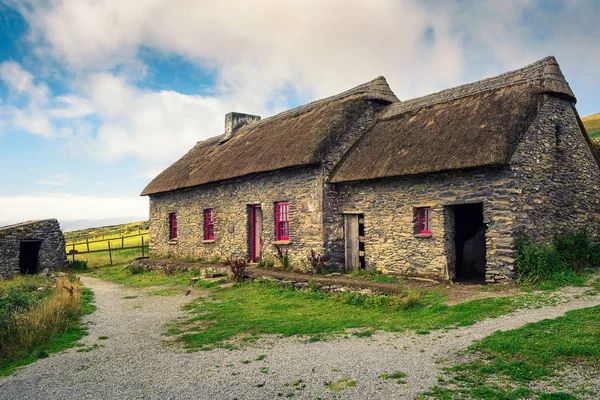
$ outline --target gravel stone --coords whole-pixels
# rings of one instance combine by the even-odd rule
[[[351,335],[340,335],[317,342],[308,342],[305,338],[268,336],[242,350],[219,349],[189,353],[176,346],[168,346],[170,340],[163,335],[165,323],[186,315],[180,308],[202,292],[168,297],[150,295],[148,290],[138,290],[92,278],[83,278],[84,283],[94,291],[97,311],[83,319],[89,328],[89,334],[81,340],[85,346],[101,345],[88,352],[78,352],[74,348],[38,361],[7,377],[0,377],[0,399],[271,399],[291,395],[300,399],[334,399],[387,399],[400,398],[413,399],[436,384],[443,363],[477,339],[481,339],[497,331],[517,328],[527,323],[560,316],[570,310],[600,305],[600,296],[584,296],[585,288],[571,289],[563,294],[568,300],[556,306],[522,310],[510,315],[451,330],[440,330],[424,335],[377,332],[370,337],[362,338]],[[355,386],[336,393],[325,386],[327,382],[333,382],[346,377],[358,382]],[[406,372],[406,384],[398,384],[394,379],[382,380],[382,373]],[[126,296],[139,296],[134,299],[125,299]],[[99,336],[109,336],[104,340],[99,340]],[[256,360],[263,353],[266,358]]]

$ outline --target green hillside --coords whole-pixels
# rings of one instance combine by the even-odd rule
[[[592,138],[600,138],[600,113],[590,115],[586,117],[582,118],[582,121],[591,139]]]

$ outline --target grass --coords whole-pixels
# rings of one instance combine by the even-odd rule
[[[526,387],[531,382],[547,379],[556,376],[567,365],[584,365],[596,371],[600,369],[600,306],[567,312],[563,317],[528,324],[518,329],[493,334],[474,345],[471,349],[478,357],[476,361],[449,368],[446,372],[452,376],[449,382],[454,387],[439,386],[427,395],[435,398],[446,399],[461,397],[505,399],[536,398],[575,399],[574,394],[565,393],[551,394],[532,391]]]
[[[97,252],[99,253],[79,254],[75,254],[75,261],[85,261],[90,268],[107,266],[110,265],[110,257],[108,252]],[[122,250],[113,250],[112,255],[113,265],[125,264],[132,261],[136,258],[142,256],[141,249],[124,249]],[[69,261],[73,260],[73,256],[68,254],[68,259]],[[144,255],[148,256],[148,250],[147,247],[144,251]]]
[[[97,278],[113,282],[130,286],[136,288],[141,288],[165,285],[189,285],[191,277],[195,277],[198,275],[192,272],[179,273],[171,275],[167,275],[158,271],[153,271],[136,274],[133,274],[126,269],[124,264],[108,266],[93,268],[88,272],[84,274],[87,276]],[[163,291],[170,291],[172,288],[164,288]],[[203,281],[199,284],[208,284],[208,282]],[[164,292],[156,294],[165,294]]]
[[[358,382],[348,377],[344,377],[334,382],[327,382],[326,381],[325,386],[329,389],[336,392],[340,392],[346,389],[347,388],[356,386]]]
[[[110,238],[119,237],[122,235],[126,236],[135,234],[148,232],[148,227],[149,221],[141,221],[137,222],[132,222],[125,224],[110,226],[91,228],[68,232],[64,232],[65,239],[68,243],[76,242],[83,241],[87,238],[90,240],[101,240]]]
[[[18,368],[57,352],[72,347],[86,332],[79,322],[79,317],[94,310],[92,303],[93,295],[90,290],[82,287],[74,277],[58,278],[56,285],[40,291],[45,293],[36,299],[36,294],[31,293],[32,301],[25,305],[12,308],[7,317],[3,319],[0,329],[0,375],[10,375]],[[20,277],[15,281],[4,281],[0,283],[3,290],[0,296],[0,302],[6,310],[6,302],[13,302],[16,298],[7,294],[8,290],[15,291],[22,290],[32,283],[39,284],[41,277]],[[72,294],[63,287],[73,288]]]
[[[379,377],[383,380],[393,379],[394,381],[395,379],[397,384],[405,384],[406,382],[405,378],[407,377],[406,373],[405,373],[401,371],[397,371],[393,373],[384,373]]]
[[[442,303],[447,299],[435,293],[424,293],[420,303],[408,307],[392,296],[367,296],[354,293],[327,294],[311,290],[298,290],[265,283],[246,283],[212,293],[212,299],[199,298],[185,307],[192,315],[188,320],[178,323],[177,327],[186,331],[176,339],[190,350],[209,349],[216,346],[224,346],[224,341],[245,335],[276,334],[285,336],[304,335],[322,340],[324,334],[344,333],[347,329],[356,328],[391,331],[424,330],[470,325],[483,319],[503,315],[523,307],[541,305],[551,301],[547,294],[526,294],[518,296],[476,300],[449,306]]]
[[[600,137],[600,113],[590,115],[581,119],[590,137],[591,138],[595,138]]]

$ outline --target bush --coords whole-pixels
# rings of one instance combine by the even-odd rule
[[[309,263],[313,271],[314,271],[318,274],[322,274],[326,272],[326,268],[325,268],[323,256],[311,249],[310,253],[307,257]]]
[[[264,257],[258,264],[258,267],[263,268],[270,269],[274,268],[274,266],[275,264],[273,259],[268,257]]]
[[[556,281],[560,281],[559,276],[566,276],[565,281],[570,281],[572,273],[577,273],[588,267],[600,265],[600,245],[593,242],[587,230],[583,229],[579,231],[556,235],[551,243],[538,243],[530,236],[522,234],[517,237],[516,273],[518,282],[524,284],[536,284],[551,277]]]
[[[83,272],[88,271],[88,265],[87,261],[83,260],[77,260],[73,261],[69,261],[66,269],[72,272]]]
[[[144,272],[144,267],[140,265],[134,264],[130,264],[126,266],[126,269],[133,275],[135,275],[140,274]]]
[[[282,268],[282,269],[286,270],[290,269],[290,266],[288,252],[287,248],[284,253],[279,245],[274,245],[277,251],[276,257],[279,261]]]
[[[231,271],[232,271],[233,277],[236,282],[243,282],[245,270],[247,266],[247,262],[245,258],[233,258],[231,259],[227,258],[223,265],[230,267]]]

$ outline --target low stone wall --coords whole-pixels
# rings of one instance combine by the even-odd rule
[[[41,272],[46,269],[50,271],[56,270],[66,266],[67,262],[64,237],[57,219],[47,219],[49,220],[30,221],[10,226],[0,227],[0,276],[5,277],[10,277],[20,273],[20,249],[22,241],[39,241],[40,243],[36,272]]]

